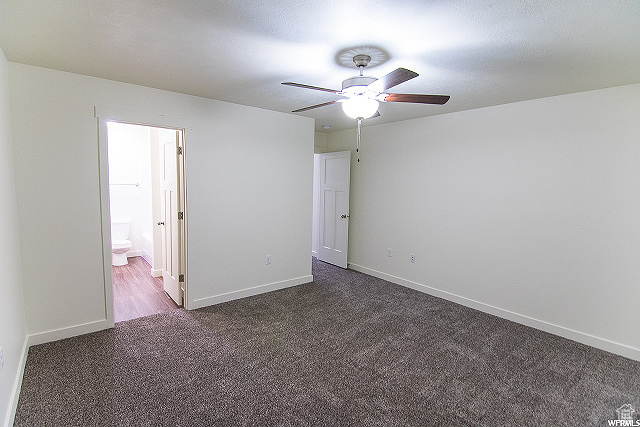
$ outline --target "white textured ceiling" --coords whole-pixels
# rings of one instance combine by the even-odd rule
[[[542,97],[640,82],[640,0],[444,0],[440,1],[356,0],[296,0],[262,1],[232,0],[90,0],[0,0],[0,44],[8,60],[286,112],[337,98],[333,94],[280,85],[284,80],[338,89],[342,80],[358,72],[340,65],[336,55],[343,49],[365,45],[376,46],[389,53],[389,60],[365,73],[379,77],[402,65],[421,75],[392,89],[394,93],[451,94],[451,98],[445,106],[386,103],[380,106],[381,117],[364,121],[365,125],[406,119]],[[315,118],[318,131],[324,123],[334,130],[355,127],[355,120],[348,119],[337,104],[297,114]]]

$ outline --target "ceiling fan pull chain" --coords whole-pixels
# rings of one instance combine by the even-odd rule
[[[356,152],[358,153],[357,156],[357,162],[359,162],[359,151],[361,135],[361,128],[362,118],[358,118],[357,121],[357,147]]]

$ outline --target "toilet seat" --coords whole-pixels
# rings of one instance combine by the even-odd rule
[[[130,240],[116,240],[112,242],[112,250],[125,249],[131,248],[132,244]]]

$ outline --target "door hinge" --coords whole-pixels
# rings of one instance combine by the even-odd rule
[[[182,147],[178,146],[177,149],[177,154],[180,155],[182,154]]]
[[[178,219],[180,220],[184,219],[184,212],[178,212]]]
[[[179,283],[180,282],[184,282],[184,274],[180,274],[178,278]]]

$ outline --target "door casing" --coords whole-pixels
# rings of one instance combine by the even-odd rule
[[[162,160],[160,169],[161,205],[161,221],[156,225],[161,226],[162,234],[162,274],[164,291],[179,305],[183,305],[183,292],[180,277],[182,273],[180,262],[182,257],[180,255],[181,239],[183,235],[182,228],[182,220],[179,214],[182,213],[182,188],[183,180],[180,175],[180,166],[182,154],[182,131],[175,131],[175,138],[172,142],[160,141],[159,152]]]
[[[173,129],[182,132],[182,155],[179,162],[182,185],[181,204],[181,209],[184,213],[181,225],[182,231],[180,254],[180,274],[184,274],[183,291],[183,307],[189,310],[190,302],[188,288],[188,263],[187,254],[188,236],[187,232],[188,228],[186,172],[186,144],[187,136],[192,127],[189,119],[117,109],[95,106],[94,115],[97,121],[98,133],[98,159],[102,250],[103,279],[105,309],[104,314],[107,327],[114,327],[114,319],[113,282],[111,259],[111,225],[109,192],[107,122],[111,121],[138,125]]]

